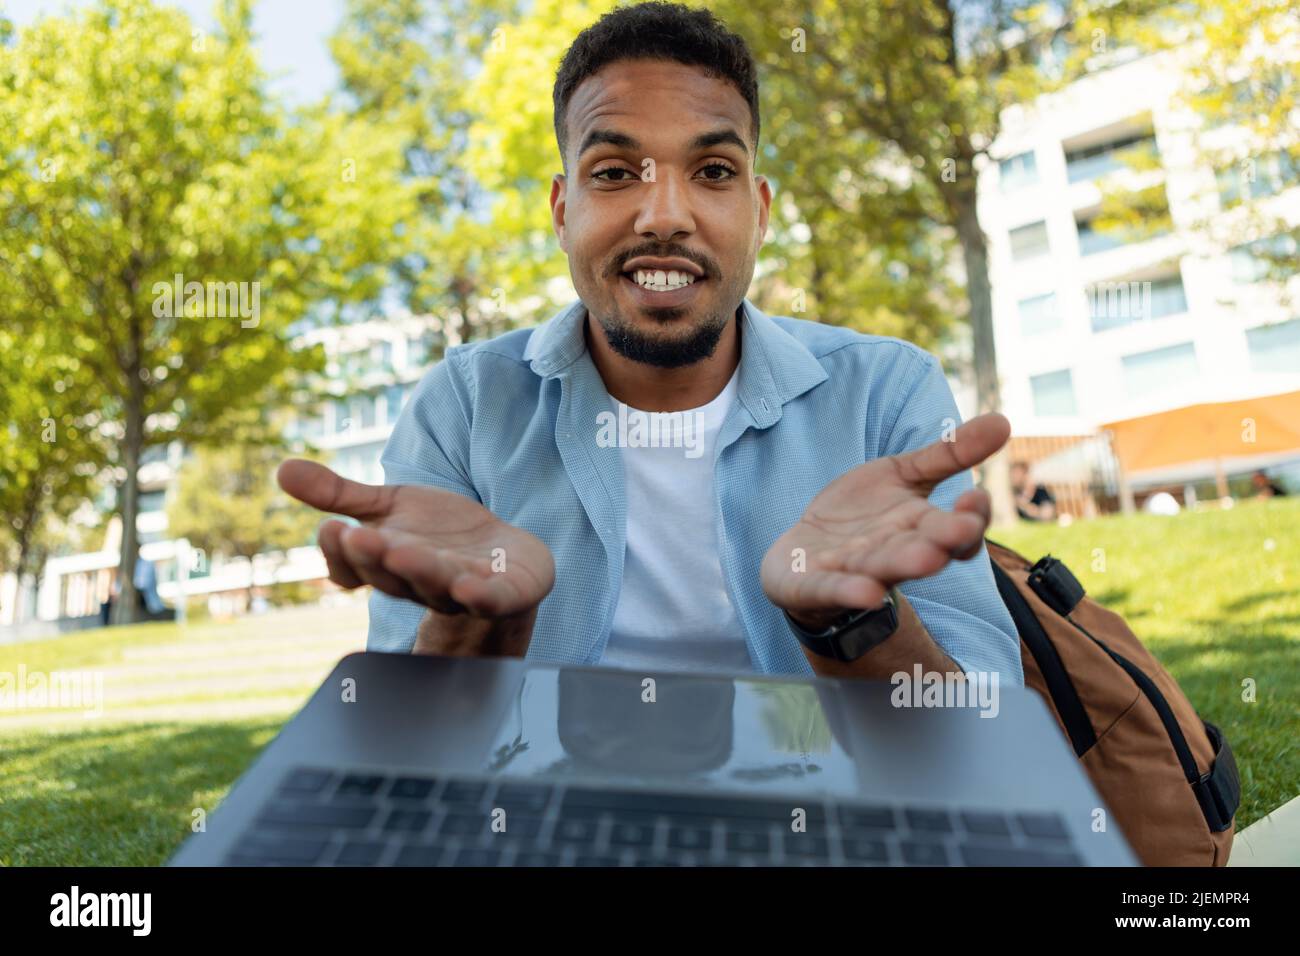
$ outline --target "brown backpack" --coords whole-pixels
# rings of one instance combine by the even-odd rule
[[[1148,866],[1220,866],[1226,864],[1232,843],[1234,816],[1240,800],[1239,774],[1227,741],[1216,727],[1201,720],[1175,680],[1143,645],[1121,617],[1086,597],[1083,587],[1065,565],[1049,555],[1033,564],[1011,549],[986,541],[998,588],[1020,634],[1025,684],[1043,695],[1109,810],[1141,861]]]

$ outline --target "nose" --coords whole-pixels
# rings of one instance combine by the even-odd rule
[[[681,234],[691,234],[695,229],[687,185],[682,183],[673,175],[660,175],[641,190],[642,203],[634,226],[638,234],[647,237],[652,236],[663,243]]]

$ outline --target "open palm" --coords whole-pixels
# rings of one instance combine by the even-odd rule
[[[552,589],[555,573],[554,560],[547,546],[532,534],[502,521],[475,501],[455,493],[418,485],[368,485],[346,479],[320,464],[297,459],[282,463],[277,476],[281,487],[292,496],[320,510],[357,519],[362,526],[351,526],[333,519],[322,524],[317,538],[334,581],[347,589],[369,584],[388,594],[415,601],[445,614],[462,612],[485,618],[509,617],[535,608]]]
[[[938,573],[952,558],[965,559],[977,554],[990,518],[990,500],[980,488],[965,492],[948,513],[926,500],[940,482],[983,461],[1006,443],[1011,428],[1007,418],[992,412],[972,419],[956,430],[951,441],[939,441],[909,453],[872,460],[836,478],[813,499],[798,522],[771,546],[761,566],[762,587],[771,601],[802,620],[823,624],[845,610],[881,606],[886,590],[897,583]]]

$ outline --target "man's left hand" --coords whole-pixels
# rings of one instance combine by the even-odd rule
[[[956,501],[953,512],[946,512],[927,501],[937,484],[984,461],[1004,446],[1010,435],[1010,422],[1000,414],[987,412],[958,427],[950,440],[940,440],[917,450],[864,463],[829,483],[810,503],[800,520],[771,546],[761,566],[761,580],[767,597],[810,631],[822,629],[848,611],[882,606],[887,589],[899,582],[935,575],[952,559],[969,559],[979,552],[990,518],[990,498],[983,489],[970,489]]]

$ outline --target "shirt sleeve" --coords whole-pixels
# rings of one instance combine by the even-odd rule
[[[932,637],[965,672],[998,672],[1002,684],[1023,685],[1019,638],[1012,620],[998,593],[986,547],[982,543],[978,554],[968,560],[951,560],[941,571],[926,578],[905,582],[899,586]],[[915,450],[937,441],[961,423],[960,413],[937,359],[926,352],[913,352],[913,384],[898,407],[893,424],[885,434],[883,456]],[[942,481],[930,495],[930,502],[950,512],[958,498],[975,485],[969,469]]]
[[[429,486],[456,493],[481,503],[469,476],[470,395],[458,350],[453,349],[425,375],[402,410],[381,456],[386,484],[412,484]],[[373,590],[369,603],[368,650],[409,654],[414,645],[418,628],[427,610],[420,604]]]

